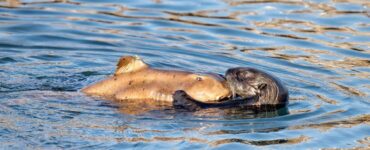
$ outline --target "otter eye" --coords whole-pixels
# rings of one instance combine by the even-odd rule
[[[258,85],[258,89],[261,90],[265,89],[267,86],[267,84],[265,83],[260,84]]]
[[[198,81],[202,81],[202,78],[200,77],[196,77],[197,82]]]

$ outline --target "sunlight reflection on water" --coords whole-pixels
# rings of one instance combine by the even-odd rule
[[[140,148],[262,148],[365,148],[369,147],[369,107],[370,59],[370,3],[366,1],[346,0],[308,1],[289,1],[207,0],[193,1],[179,0],[175,1],[167,0],[124,1],[110,0],[103,1],[71,0],[0,0],[0,135],[1,149],[45,148],[101,149]],[[89,83],[99,80],[112,73],[118,58],[123,55],[138,55],[153,66],[159,68],[222,73],[228,68],[238,66],[249,66],[265,70],[279,77],[288,86],[290,93],[290,103],[287,110],[265,113],[257,113],[244,110],[226,110],[212,109],[202,110],[194,113],[174,111],[170,106],[145,102],[118,103],[84,96],[76,91]]]

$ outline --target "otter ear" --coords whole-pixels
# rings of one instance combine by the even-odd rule
[[[126,72],[124,71],[129,69],[128,68],[129,64],[133,63],[135,61],[136,57],[132,56],[124,56],[120,58],[116,66],[117,66],[114,75],[116,75]]]

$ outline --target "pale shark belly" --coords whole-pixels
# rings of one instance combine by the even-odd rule
[[[132,85],[134,86],[127,87],[119,91],[115,94],[114,98],[118,100],[151,100],[167,102],[172,102],[173,100],[172,96],[175,91],[180,90],[184,90],[183,86],[177,85],[169,85],[165,83],[147,83],[149,84]]]

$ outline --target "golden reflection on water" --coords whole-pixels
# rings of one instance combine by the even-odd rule
[[[296,144],[300,143],[305,142],[311,139],[310,137],[304,136],[298,136],[300,137],[284,139],[264,140],[249,140],[234,138],[235,139],[231,139],[213,140],[215,141],[210,140],[192,137],[161,137],[145,138],[141,137],[127,138],[117,138],[118,143],[119,142],[159,142],[157,141],[165,142],[163,141],[172,142],[180,142],[199,143],[206,144],[212,147],[216,147],[221,145],[235,143],[245,144],[259,146],[269,145],[284,144]]]
[[[370,79],[370,73],[359,69],[368,69],[370,65],[369,58],[365,58],[360,54],[370,54],[370,42],[366,40],[370,35],[368,22],[356,22],[350,25],[336,25],[332,23],[321,23],[320,19],[324,20],[342,16],[370,17],[370,2],[365,0],[332,0],[326,3],[306,1],[265,0],[259,1],[233,0],[223,0],[226,6],[219,9],[208,9],[192,11],[179,11],[150,8],[140,8],[123,4],[100,4],[108,9],[95,10],[90,8],[78,9],[72,9],[60,7],[53,7],[41,4],[63,3],[89,7],[89,3],[68,0],[40,1],[0,0],[0,7],[15,9],[25,6],[36,6],[29,9],[44,10],[52,12],[65,12],[80,14],[75,16],[71,15],[59,16],[62,20],[60,24],[54,24],[53,28],[67,27],[71,30],[118,35],[127,35],[139,37],[145,40],[144,36],[156,34],[155,30],[169,32],[167,34],[152,36],[156,38],[177,40],[182,44],[204,45],[217,50],[222,50],[222,54],[236,59],[246,57],[246,63],[255,56],[263,55],[265,59],[271,58],[297,65],[298,67],[286,66],[276,63],[267,63],[266,66],[273,65],[294,72],[303,76],[299,77],[281,75],[291,81],[302,83],[302,87],[288,83],[293,94],[290,100],[294,104],[292,108],[297,107],[297,103],[309,103],[310,106],[302,106],[289,111],[290,114],[309,114],[328,105],[336,108],[332,110],[325,110],[318,115],[308,117],[324,120],[320,122],[308,120],[287,126],[256,129],[243,129],[231,130],[218,128],[205,132],[202,127],[213,129],[213,125],[182,129],[185,136],[178,137],[170,135],[172,131],[166,130],[152,129],[145,124],[141,126],[137,124],[116,126],[110,124],[86,123],[82,122],[78,119],[70,120],[63,124],[52,123],[43,120],[37,123],[51,123],[54,130],[47,133],[49,137],[76,136],[76,132],[65,128],[69,126],[78,129],[92,129],[110,131],[121,133],[131,132],[139,137],[122,136],[118,137],[109,137],[93,135],[81,135],[85,138],[97,142],[179,142],[200,143],[215,147],[232,143],[238,143],[259,146],[281,144],[296,144],[308,142],[316,137],[301,135],[296,135],[292,137],[263,140],[246,139],[233,136],[243,134],[261,133],[280,134],[287,130],[294,130],[315,129],[326,132],[338,128],[351,128],[362,125],[370,125],[370,114],[359,114],[353,117],[343,117],[330,121],[325,121],[325,119],[348,111],[341,105],[348,105],[343,99],[347,97],[358,97],[366,99],[369,95],[368,90],[370,86],[360,82],[358,87],[341,81],[345,80]],[[173,113],[170,104],[147,101],[121,101],[123,102],[112,102],[118,107],[113,109],[123,115],[140,116],[149,115],[158,111]],[[244,110],[226,109],[206,109],[190,114],[195,118],[215,118],[215,120],[228,122],[227,117],[233,116],[246,122],[251,118],[272,118],[281,115],[277,112],[258,114]],[[76,95],[68,96],[70,94],[45,94],[36,92],[28,95],[28,99],[17,99],[10,103],[14,105],[30,105],[36,102],[29,99],[47,99],[51,97],[58,97],[64,99],[74,99]],[[17,123],[27,120],[27,117],[0,118],[0,123],[8,129],[16,131],[24,131],[22,127],[17,126]],[[83,108],[71,108],[67,105],[50,103],[42,106],[59,108],[71,112],[84,112]],[[360,10],[341,10],[335,6],[342,3],[357,4],[368,9]],[[61,65],[61,62],[28,62],[26,63],[18,63],[16,67],[48,65],[54,66]],[[108,43],[121,48],[114,43],[119,43],[120,39],[89,37],[83,37],[90,40]],[[231,34],[227,32],[221,33],[215,32],[211,29],[229,29],[237,32],[251,34],[245,37]],[[120,26],[151,28],[147,31],[130,31],[108,26]],[[211,35],[214,39],[197,40],[183,34]],[[88,28],[74,22],[97,23],[106,27]],[[274,4],[286,4],[290,6],[303,6],[286,10],[279,10]],[[179,24],[168,26],[162,26],[152,25],[150,21],[160,21]],[[266,16],[265,12],[276,12],[289,17],[272,17]],[[307,75],[321,81],[326,80],[325,84],[306,80]],[[316,18],[308,18],[290,17],[287,15],[311,15]],[[314,91],[304,91],[307,87],[324,89],[321,93]],[[357,141],[358,143],[370,146],[368,137]],[[227,41],[256,44],[259,46],[254,46],[233,44]],[[293,45],[294,42],[302,42],[316,45],[311,47],[303,45]],[[345,94],[344,98],[334,98],[330,96],[335,93]],[[88,16],[96,14],[116,18],[111,19]],[[151,0],[156,4],[166,4],[166,0]],[[259,9],[250,9],[236,8],[251,5]],[[328,74],[320,74],[314,69],[321,69],[328,72]],[[0,106],[2,111],[11,112],[11,108]],[[270,38],[280,42],[271,44],[267,42]],[[221,21],[231,21],[241,24],[225,23]],[[12,71],[11,67],[2,67],[8,71]],[[176,25],[187,25],[192,27],[186,28]],[[121,21],[125,19],[133,19],[136,21]],[[59,112],[46,111],[52,115]],[[258,60],[263,65],[267,60]],[[251,36],[262,36],[261,40]],[[150,133],[150,137],[139,136]],[[251,19],[259,16],[263,17],[255,20]],[[308,118],[295,118],[302,121]],[[239,50],[242,56],[237,57]],[[296,96],[294,92],[303,94]],[[102,119],[96,117],[96,122]],[[15,15],[10,13],[1,15]],[[305,67],[312,67],[308,69],[301,69]],[[167,41],[168,45],[174,44]],[[356,54],[349,55],[352,51]],[[172,119],[170,114],[167,119]],[[71,62],[65,61],[66,65]],[[147,15],[141,13],[152,14]]]
[[[149,138],[135,137],[133,138],[117,138],[117,142],[160,142],[184,142],[197,143],[201,143],[205,144],[209,142],[208,141],[204,139],[197,138],[191,137],[193,138],[185,137],[157,137]]]
[[[370,61],[368,60],[363,59],[346,57],[344,60],[327,60],[323,61],[322,58],[318,57],[317,54],[331,54],[332,56],[332,53],[326,52],[318,52],[314,50],[310,50],[296,47],[280,47],[276,48],[257,48],[253,50],[271,51],[270,53],[273,57],[277,58],[291,61],[302,60],[306,61],[312,64],[318,65],[328,69],[352,69],[356,67],[365,67],[370,66]],[[306,55],[292,55],[280,53],[277,51],[281,50],[285,50],[283,49],[298,49],[301,51],[309,53]],[[242,50],[247,52],[253,49],[243,49],[245,50]],[[369,74],[365,76],[366,79],[369,75]],[[360,77],[362,76],[357,76]]]
[[[6,0],[7,3],[9,7],[18,7],[20,4],[19,0]]]
[[[364,97],[368,96],[367,94],[360,92],[361,91],[354,88],[350,88],[352,87],[342,85],[332,82],[331,81],[331,85],[335,87],[337,89],[341,91],[344,91],[345,93],[349,93],[349,95],[352,95]]]
[[[339,102],[332,99],[326,97],[322,95],[316,95],[319,99],[327,103],[334,105],[338,104]]]
[[[294,34],[280,34],[264,32],[260,31],[260,28],[281,29],[295,32],[323,34],[330,32],[336,32],[347,33],[358,36],[369,36],[370,33],[366,32],[359,32],[349,27],[334,27],[319,25],[308,21],[285,19],[277,19],[273,18],[271,21],[265,22],[258,22],[260,21],[251,22],[258,28],[242,27],[237,27],[238,29],[269,36],[305,40],[334,47],[344,48],[348,48],[356,50],[364,51],[363,49],[356,47],[359,44],[368,47],[369,43],[359,43],[355,45],[352,43],[335,43],[314,39],[315,38],[304,37]],[[221,14],[217,12],[223,12],[226,10],[205,10],[193,12],[183,13],[168,11],[160,11],[165,15],[164,17],[146,16],[140,16],[126,15],[125,12],[158,12],[150,9],[131,8],[117,4],[107,5],[107,7],[117,7],[117,11],[113,12],[99,11],[91,13],[98,13],[107,15],[111,15],[119,17],[128,18],[144,19],[165,20],[178,22],[195,25],[208,26],[216,26],[230,28],[234,27],[206,22],[202,22],[195,18],[221,19],[230,20],[241,21],[243,22],[242,16],[254,16],[259,14],[257,12],[241,11],[238,10],[231,12],[227,15],[213,15],[216,14]],[[232,6],[248,4],[265,3],[265,4],[272,3],[283,3],[295,5],[302,5],[306,6],[308,10],[317,10],[324,11],[324,14],[352,14],[357,12],[347,11],[339,11],[335,8],[323,3],[314,3],[303,1],[298,2],[280,1],[241,1],[225,0]],[[40,3],[70,3],[79,4],[67,0],[63,0],[39,2],[26,2],[22,3],[16,0],[7,0],[9,7],[16,7],[20,5],[28,5]],[[357,13],[368,16],[370,13],[361,11]],[[370,5],[369,2],[362,2],[361,4],[366,7]],[[181,18],[186,17],[186,20]],[[81,11],[80,9],[75,11]]]
[[[370,136],[368,137],[367,137],[363,139],[357,141],[358,143],[363,144],[366,149],[366,147],[369,148],[370,146]],[[357,147],[359,149],[362,147]]]
[[[4,7],[5,6],[1,5],[1,1],[5,1],[6,3],[5,7],[16,8],[14,7],[19,7],[23,5],[30,5],[39,4],[56,3],[66,3],[78,5],[81,3],[70,1],[72,0],[58,0],[46,1],[48,0],[42,1],[36,1],[24,2],[24,0],[0,0],[0,7]]]
[[[231,139],[213,140],[215,141],[210,140],[192,137],[161,137],[145,138],[141,137],[129,138],[117,138],[118,143],[119,142],[156,142],[161,141],[161,142],[165,141],[172,142],[180,142],[199,143],[206,144],[212,147],[216,147],[221,145],[235,143],[245,144],[259,146],[269,145],[284,144],[296,144],[300,143],[305,142],[311,139],[310,137],[304,136],[298,136],[300,137],[284,139],[264,140],[249,140],[234,138],[235,139]]]
[[[211,140],[193,137],[160,137],[156,136],[151,138],[137,137],[132,138],[128,137],[118,138],[117,140],[120,142],[145,142],[168,141],[182,141],[200,143],[207,144],[213,147],[225,144],[233,143],[237,143],[253,145],[260,146],[266,145],[283,144],[296,144],[305,142],[310,141],[311,137],[301,135],[301,136],[294,138],[279,139],[269,140],[250,140],[235,138],[231,138],[215,140]],[[344,120],[333,121],[316,124],[309,124],[293,126],[288,127],[288,129],[293,130],[299,130],[311,128],[318,129],[321,131],[328,131],[333,128],[351,128],[355,126],[362,125],[370,125],[370,115],[363,115]],[[209,136],[212,135],[237,134],[246,133],[241,130],[237,130],[235,131],[217,131],[208,133]],[[162,132],[164,131],[144,130],[133,130],[137,133],[150,132],[148,133],[155,132]],[[368,142],[367,137],[363,140],[358,141],[362,144]],[[199,130],[199,129],[195,128],[183,132],[189,132]],[[277,132],[275,131],[265,131],[268,132]],[[260,130],[255,132],[261,132]],[[336,111],[332,113],[337,113]]]
[[[172,108],[172,104],[170,103],[160,102],[156,101],[142,100],[124,100],[126,101],[115,102],[119,107],[118,111],[123,114],[138,115],[142,114],[155,110],[164,110]]]
[[[362,125],[370,125],[370,115],[366,114],[364,115],[362,115],[354,117],[344,120],[331,121],[322,123],[314,124],[301,125],[295,126],[293,126],[287,127],[292,130],[297,130],[311,128],[318,129],[321,131],[329,131],[330,129],[337,128],[351,128],[355,126]]]

